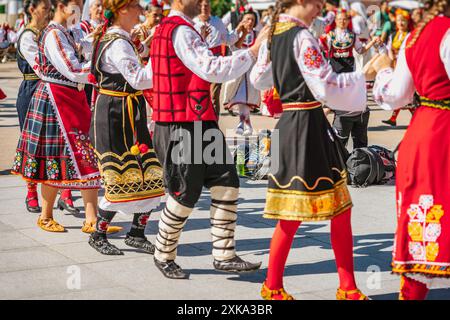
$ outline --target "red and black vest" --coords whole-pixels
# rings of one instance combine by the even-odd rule
[[[164,18],[159,26],[156,28],[154,37],[152,41],[150,56],[153,72],[153,83],[152,106],[153,110],[152,119],[157,122],[178,122],[209,121],[207,120],[218,121],[212,104],[210,92],[210,83],[200,78],[186,67],[176,54],[172,39],[173,31],[179,26],[183,25],[187,26],[196,32],[193,26],[186,22],[183,18],[176,16]]]

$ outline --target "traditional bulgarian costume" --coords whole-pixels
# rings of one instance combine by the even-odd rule
[[[392,268],[394,273],[402,275],[402,284],[400,298],[409,299],[422,299],[426,297],[427,289],[443,285],[450,286],[450,161],[450,143],[448,139],[450,118],[450,17],[438,16],[428,23],[412,46],[408,46],[414,35],[414,31],[407,40],[406,49],[400,50],[395,70],[388,68],[380,71],[376,78],[374,89],[374,98],[383,108],[392,110],[411,102],[415,91],[420,95],[420,105],[414,115],[399,148],[396,187],[397,211],[398,224],[395,239]]]
[[[105,191],[105,196],[99,201],[99,218],[97,222],[97,230],[91,237],[88,243],[102,254],[115,255],[123,254],[118,248],[107,242],[106,237],[107,228],[116,212],[134,215],[132,227],[125,240],[126,244],[152,254],[155,246],[145,238],[144,230],[152,210],[158,206],[164,193],[162,168],[155,154],[147,125],[146,106],[142,90],[152,87],[152,72],[150,63],[145,68],[139,60],[139,55],[127,32],[117,27],[110,27],[95,45],[91,72],[95,77],[98,94],[95,104],[90,133],[97,157]]]
[[[205,40],[208,45],[209,49],[217,56],[224,56],[228,49],[230,47],[236,43],[239,39],[239,36],[235,30],[229,32],[224,24],[220,18],[216,16],[210,16],[208,21],[204,22],[198,17],[194,18],[195,26],[197,32],[201,33],[201,28],[206,25],[211,30]],[[214,107],[218,118],[220,114],[221,104],[220,97],[221,93],[222,85],[221,83],[211,83],[211,96]]]
[[[326,33],[324,44],[325,50],[328,54],[328,58],[334,72],[338,73],[351,72],[355,71],[355,62],[354,51],[359,54],[364,54],[364,46],[357,35],[350,29],[343,30],[336,28]],[[351,135],[353,142],[353,148],[367,147],[368,143],[368,132],[367,132],[370,114],[369,108],[365,108],[363,112],[359,111],[347,112],[349,111],[334,110],[335,115],[333,121],[333,127],[344,146],[346,146]]]
[[[95,155],[89,139],[89,127],[91,115],[83,88],[83,83],[87,83],[90,62],[81,65],[74,40],[65,28],[55,22],[51,22],[40,34],[38,52],[39,72],[41,79],[31,100],[17,149],[12,172],[23,176],[26,181],[41,182],[56,187],[73,189],[100,188],[100,176],[97,168]]]
[[[234,236],[239,183],[238,176],[223,134],[218,127],[216,114],[212,105],[210,90],[211,82],[223,82],[240,76],[250,69],[255,61],[248,50],[243,50],[230,57],[218,57],[213,55],[199,33],[194,28],[193,21],[180,12],[172,10],[156,29],[152,44],[150,55],[153,72],[153,119],[155,123],[154,140],[156,153],[164,168],[164,180],[169,196],[159,222],[159,230],[156,240],[155,263],[164,275],[170,278],[183,278],[188,277],[175,262],[178,241],[185,223],[201,194],[203,186],[209,188],[212,200],[211,213],[214,265],[219,270],[249,271],[258,269],[260,265],[247,262],[236,256]],[[204,159],[209,143],[204,141],[203,135],[213,134],[215,143],[219,145],[210,162]],[[181,158],[175,157],[181,147],[184,152]],[[187,138],[177,139],[184,134]]]
[[[393,67],[395,68],[400,50],[403,45],[404,45],[405,41],[409,35],[409,33],[398,30],[395,34],[390,34],[387,46],[388,50],[391,50],[393,57]],[[397,122],[398,115],[402,109],[408,109],[413,116],[415,108],[411,107],[406,108],[400,108],[392,112],[391,116],[388,120],[384,120],[381,122],[391,125],[395,126]]]
[[[274,86],[281,99],[283,112],[272,136],[272,167],[269,177],[264,218],[279,219],[271,244],[268,276],[261,293],[264,299],[282,298],[291,299],[282,288],[282,273],[289,249],[300,222],[306,221],[332,220],[331,237],[339,273],[343,272],[347,285],[339,289],[337,295],[339,299],[355,294],[358,299],[366,297],[356,289],[353,274],[352,239],[350,223],[350,211],[352,203],[346,183],[346,167],[341,155],[341,145],[323,112],[321,104],[325,103],[335,108],[350,111],[362,111],[365,107],[366,90],[364,74],[358,72],[341,74],[336,74],[324,58],[317,41],[302,22],[296,18],[282,13],[271,40],[270,59],[268,61],[268,46],[267,41],[262,44],[257,62],[251,73],[251,80],[257,89],[264,90]]]

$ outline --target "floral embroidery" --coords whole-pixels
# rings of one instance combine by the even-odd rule
[[[75,167],[73,162],[70,158],[66,163],[67,170],[68,176],[69,177],[76,177],[77,175]]]
[[[15,159],[14,157],[13,171],[18,172],[20,168],[22,160],[22,156],[20,152],[16,152]]]
[[[312,47],[308,47],[304,53],[304,63],[307,67],[309,70],[321,68],[320,67],[323,63],[323,59],[321,54],[316,48]]]
[[[82,157],[82,160],[88,162],[89,164],[90,165],[95,166],[96,162],[96,158],[91,144],[89,136],[88,136],[81,131],[78,131],[78,132],[75,137],[75,145],[77,149],[78,153],[80,153]]]
[[[138,71],[140,67],[139,65],[133,62],[130,62],[127,66],[128,71],[130,75],[134,75],[137,74]]]
[[[37,171],[37,161],[33,159],[29,158],[30,159],[27,159],[24,170],[24,175],[29,178],[31,178]]]
[[[46,165],[47,175],[50,179],[57,179],[58,175],[60,171],[58,162],[55,160],[48,160]]]
[[[144,214],[140,216],[139,221],[139,225],[142,226],[146,226],[149,218],[149,215],[148,214]]]
[[[435,261],[439,252],[439,244],[436,242],[440,235],[442,230],[440,220],[444,216],[444,211],[442,205],[434,204],[434,199],[433,195],[421,195],[419,198],[419,204],[411,204],[407,211],[407,213],[410,218],[408,225],[408,233],[411,239],[409,246],[409,253],[413,256],[414,260],[421,261]]]

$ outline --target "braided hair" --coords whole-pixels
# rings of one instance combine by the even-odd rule
[[[114,21],[115,16],[117,11],[122,8],[130,2],[130,0],[102,0],[102,5],[104,9],[103,16],[104,14],[104,20],[100,27],[97,28],[93,33],[94,43],[99,41],[106,31],[108,27],[110,27]]]
[[[116,12],[128,4],[131,0],[102,0],[102,5],[104,9],[103,15],[104,19],[103,23],[99,26],[96,29],[92,34],[94,41],[94,46],[93,44],[94,49],[92,57],[92,63],[91,70],[92,70],[96,62],[99,47],[101,39],[103,38],[106,33],[108,27],[109,27],[113,24],[115,16],[116,16]],[[89,82],[95,84],[96,82],[95,77],[92,72],[89,74],[88,79]]]
[[[277,22],[279,21],[279,15],[283,13],[288,9],[293,6],[296,2],[295,0],[276,0],[275,9],[272,15],[271,20],[271,24],[270,28],[267,42],[268,50],[268,61],[270,61],[270,56],[272,41],[273,35],[275,31]]]
[[[424,13],[424,19],[419,23],[417,27],[414,31],[411,40],[407,45],[407,48],[411,48],[415,43],[419,37],[421,33],[427,24],[440,14],[444,13],[447,8],[448,4],[448,0],[428,0],[425,4],[426,11]]]

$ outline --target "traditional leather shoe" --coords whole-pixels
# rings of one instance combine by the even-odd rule
[[[390,119],[386,120],[382,120],[383,123],[393,126],[396,126],[396,121],[394,121]]]
[[[35,206],[30,205],[30,202],[34,200],[38,201],[38,199],[34,197],[29,197],[31,198],[26,198],[25,200],[27,211],[29,211],[31,213],[40,213],[41,211],[41,207],[40,209],[39,205]]]
[[[94,234],[91,234],[90,238],[89,239],[89,245],[99,252],[100,253],[106,255],[123,255],[123,252],[115,246],[110,243],[109,243],[107,239],[102,237],[95,238]]]
[[[86,233],[91,234],[96,231],[96,229],[95,222],[87,223],[85,220],[83,223],[82,232]],[[119,226],[108,226],[107,232],[105,233],[110,234],[120,232],[123,228]]]
[[[50,232],[64,232],[66,231],[64,227],[57,222],[51,218],[45,219],[41,219],[40,215],[36,224],[43,230]]]
[[[72,205],[74,204],[72,203],[68,203],[68,198],[64,199],[61,198],[61,196],[58,200],[57,205],[60,210],[65,210],[72,214],[76,214],[80,213],[80,210]]]
[[[336,298],[338,300],[369,300],[369,298],[365,295],[358,289],[357,289],[346,291],[339,288],[337,289]]]
[[[265,283],[264,282],[261,291],[261,297],[265,300],[295,300],[293,296],[287,293],[284,289],[285,288],[281,288],[274,290],[272,290],[267,287]]]
[[[256,263],[252,263],[247,261],[245,261],[238,256],[236,256],[233,258],[228,260],[222,261],[214,260],[213,264],[215,269],[221,271],[233,273],[242,273],[253,272],[259,269],[261,265],[261,262]]]
[[[155,250],[155,246],[149,241],[148,241],[146,237],[140,238],[142,237],[134,237],[127,234],[125,240],[125,244],[131,247],[135,248],[140,249],[145,252],[150,254],[154,254]]]
[[[154,257],[154,262],[157,268],[162,272],[165,277],[172,279],[186,279],[189,277],[182,269],[179,265],[178,265],[172,260],[165,262],[160,261],[155,258]]]

